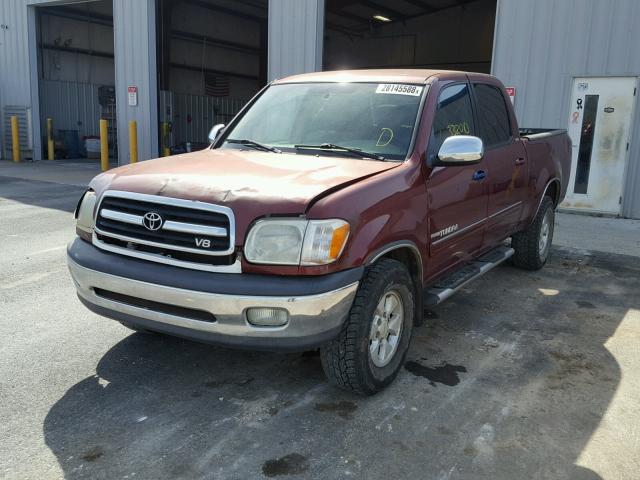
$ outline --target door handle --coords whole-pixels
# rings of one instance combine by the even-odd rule
[[[472,179],[475,181],[480,181],[487,177],[487,173],[483,170],[477,170],[473,175]]]
[[[527,160],[523,157],[519,157],[515,159],[515,165],[518,166],[524,164],[526,161]]]

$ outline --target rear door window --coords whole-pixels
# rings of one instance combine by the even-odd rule
[[[477,106],[478,134],[487,149],[498,145],[508,143],[511,139],[511,131],[508,111],[505,103],[505,99],[500,89],[494,86],[486,84],[474,84],[474,90]]]
[[[474,131],[473,112],[468,84],[455,84],[444,88],[440,93],[434,118],[429,148],[430,156],[435,156],[446,138],[457,135],[474,135]]]

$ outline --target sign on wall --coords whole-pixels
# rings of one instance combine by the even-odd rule
[[[128,89],[128,105],[134,107],[138,105],[138,87],[136,86],[129,86]]]
[[[512,104],[514,104],[515,100],[516,92],[516,88],[514,87],[506,87],[506,91],[510,99]]]

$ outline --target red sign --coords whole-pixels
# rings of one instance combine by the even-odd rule
[[[516,92],[516,88],[514,87],[506,87],[506,91],[512,103],[513,104],[515,100]]]
[[[128,86],[128,105],[131,106],[137,106],[138,102],[138,98],[137,97],[138,93],[138,89],[137,86]]]

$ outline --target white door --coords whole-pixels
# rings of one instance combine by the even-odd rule
[[[574,78],[568,131],[572,141],[572,166],[566,198],[561,207],[571,209],[610,214],[619,214],[632,125],[636,91],[636,77],[602,77],[598,78]]]

